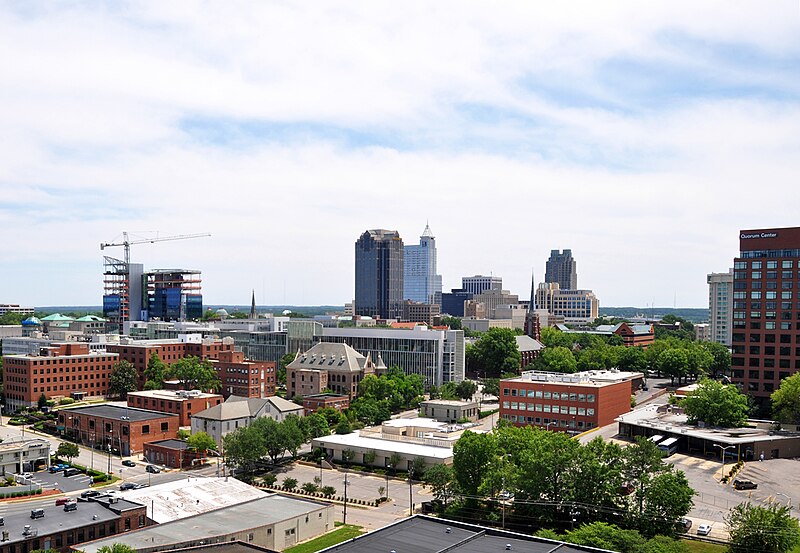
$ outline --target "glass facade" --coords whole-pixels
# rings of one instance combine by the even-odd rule
[[[402,311],[404,280],[404,249],[403,242],[397,231],[379,229],[366,231],[355,244],[355,314],[363,316],[400,319]]]
[[[441,291],[441,276],[436,274],[437,266],[437,257],[435,239],[427,225],[418,245],[404,246],[404,299],[420,303],[440,303]]]

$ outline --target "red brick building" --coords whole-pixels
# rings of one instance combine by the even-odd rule
[[[191,415],[219,404],[223,401],[223,395],[204,393],[199,391],[148,390],[144,391],[129,392],[127,396],[127,406],[179,415],[179,426],[191,426]]]
[[[621,414],[630,411],[630,399],[632,392],[642,381],[642,374],[613,371],[593,371],[570,374],[528,371],[520,377],[500,381],[500,416],[518,426],[533,425],[556,431],[580,432],[609,424]]]
[[[654,342],[655,338],[655,334],[653,326],[648,324],[628,324],[623,322],[617,325],[613,333],[621,337],[625,347],[635,347],[639,346],[645,348]]]
[[[88,344],[74,343],[65,343],[42,349],[40,355],[8,355],[3,357],[3,382],[5,393],[5,404],[10,410],[35,405],[42,394],[49,399],[53,398],[68,397],[75,392],[90,396],[104,396],[108,389],[108,377],[119,357],[114,353],[91,353]]]
[[[193,466],[195,461],[199,461],[206,457],[204,453],[190,450],[187,449],[188,445],[186,441],[175,439],[169,439],[146,443],[144,447],[144,456],[149,463],[165,466],[169,468],[189,468]]]
[[[734,262],[732,332],[732,380],[743,388],[744,392],[762,402],[767,401],[772,392],[779,388],[781,380],[800,370],[800,227],[739,231],[740,251]]]
[[[331,407],[341,412],[345,409],[349,408],[350,401],[349,396],[330,393],[323,393],[319,394],[308,395],[303,397],[303,401],[304,415],[308,415],[324,407]]]
[[[144,452],[144,443],[152,441],[177,438],[177,432],[180,426],[178,415],[108,404],[58,410],[58,428],[65,436],[82,444],[91,444],[106,450],[110,444],[112,451],[128,456]]]
[[[226,398],[232,395],[250,398],[261,398],[275,395],[276,377],[276,363],[272,361],[250,361],[245,359],[243,352],[230,350],[217,353],[216,358],[209,360],[217,372],[221,385],[222,395]]]

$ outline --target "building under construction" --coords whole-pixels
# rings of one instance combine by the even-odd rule
[[[199,270],[180,269],[157,269],[145,273],[146,286],[148,301],[148,310],[147,317],[142,320],[157,320],[170,321],[177,320],[182,321],[202,318],[203,308],[201,289],[201,279]]]

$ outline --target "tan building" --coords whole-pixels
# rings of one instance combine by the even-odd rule
[[[473,300],[484,304],[486,312],[486,316],[491,319],[498,318],[502,318],[495,315],[495,311],[499,306],[516,305],[519,303],[519,296],[506,290],[489,289],[474,295]]]
[[[464,401],[437,399],[420,402],[420,416],[447,423],[470,422],[476,422],[479,417],[479,406],[477,402],[471,401]]]
[[[485,319],[487,315],[486,312],[486,306],[481,302],[471,299],[473,300],[464,300],[464,317],[466,318]]]
[[[357,395],[359,384],[367,374],[375,374],[376,366],[369,355],[365,356],[346,344],[340,343],[319,342],[304,353],[298,353],[295,359],[287,365],[287,398],[319,394],[327,389],[334,393],[347,395],[351,399]]]
[[[536,307],[545,309],[551,314],[557,316],[563,316],[566,324],[572,324],[589,323],[598,317],[599,302],[592,290],[560,290],[558,283],[540,283],[536,291]]]
[[[410,322],[422,322],[432,326],[436,323],[435,319],[438,319],[441,315],[441,308],[438,304],[420,303],[414,302],[407,300],[403,305],[403,309],[402,320]]]

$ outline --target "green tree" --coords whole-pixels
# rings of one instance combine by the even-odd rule
[[[749,412],[748,399],[735,385],[726,385],[714,380],[705,379],[700,381],[697,388],[691,392],[687,396],[680,404],[687,416],[690,424],[697,424],[700,420],[709,425],[726,428],[739,427],[746,423]]]
[[[471,380],[464,379],[456,385],[456,394],[460,399],[465,400],[471,400],[477,391],[478,387],[477,383]]]
[[[564,540],[570,543],[594,547],[624,553],[639,553],[647,541],[636,530],[624,530],[614,525],[603,522],[593,522],[582,526],[565,534]]]
[[[335,427],[341,418],[342,417],[342,413],[330,406],[326,406],[318,409],[314,414],[322,416],[325,418],[329,427]]]
[[[249,470],[253,463],[263,457],[266,452],[264,441],[260,432],[252,426],[241,427],[223,437],[224,453],[226,457],[227,463],[243,468],[245,471]]]
[[[126,544],[122,543],[114,543],[110,546],[103,546],[98,549],[98,553],[136,553],[136,550],[132,547]]]
[[[566,334],[553,327],[546,327],[541,329],[540,334],[541,341],[545,346],[546,348],[563,347],[570,349],[572,348],[574,342],[570,334]]]
[[[195,356],[187,356],[169,365],[166,376],[172,379],[178,380],[183,388],[188,390],[197,389],[204,391],[220,389],[221,383],[213,366],[209,360],[201,360]]]
[[[672,534],[675,529],[675,521],[686,515],[691,510],[695,493],[689,484],[683,472],[671,470],[656,475],[651,481],[645,493],[645,514],[647,520],[642,529],[647,535],[661,534],[665,535]]]
[[[665,349],[659,356],[657,361],[659,371],[670,377],[673,384],[676,378],[680,384],[681,379],[687,376],[689,372],[689,361],[685,350],[678,348]]]
[[[167,368],[156,352],[152,352],[145,370],[144,375],[146,381],[145,385],[145,389],[162,389],[165,378],[167,372]]]
[[[707,348],[700,344],[694,343],[689,343],[686,349],[688,372],[696,378],[701,375],[709,374],[711,366],[714,364],[714,358]]]
[[[786,378],[782,379],[779,389],[774,392],[771,396],[773,412],[775,419],[781,422],[793,424],[800,424],[800,373],[796,373]]]
[[[492,396],[499,397],[500,392],[499,385],[499,378],[484,378],[483,381],[483,389],[482,391],[483,395],[488,395]]]
[[[37,404],[40,411],[44,409],[47,405],[47,400],[48,402],[46,395],[43,393],[39,396]]]
[[[467,430],[462,435],[455,444],[453,450],[453,470],[459,489],[468,496],[476,496],[483,480],[483,476],[495,458],[496,440],[493,434],[477,434]],[[475,504],[475,500],[469,499],[470,503]]]
[[[452,330],[462,330],[462,323],[460,318],[451,316],[445,316],[441,318],[441,324],[448,326]]]
[[[623,450],[623,476],[626,482],[634,488],[633,497],[636,503],[636,509],[635,514],[639,519],[644,512],[647,495],[647,491],[653,480],[659,474],[669,470],[671,466],[666,465],[663,461],[663,454],[653,442],[640,436],[635,442]]]
[[[490,328],[470,349],[471,363],[477,371],[491,377],[498,377],[505,373],[518,372],[521,364],[521,355],[518,349],[514,331],[510,329],[496,328]]]
[[[182,429],[178,429],[177,434],[178,439],[185,441],[191,436],[191,432],[188,430],[184,429],[180,428]]]
[[[137,371],[130,362],[124,360],[115,364],[114,368],[109,377],[108,391],[109,395],[119,397],[124,400],[127,396],[127,392],[136,391]]]
[[[571,350],[562,346],[551,347],[544,349],[539,357],[534,364],[537,370],[552,372],[573,373],[577,371],[577,362]]]
[[[341,417],[335,428],[335,433],[339,435],[352,433],[353,430],[351,425],[346,417]]]
[[[619,353],[618,360],[618,366],[622,371],[641,372],[647,375],[648,371],[648,365],[645,352],[641,347],[626,347]]]
[[[286,451],[290,444],[290,440],[282,424],[269,417],[259,417],[252,422],[250,428],[253,428],[258,434],[264,446],[264,450],[271,459],[273,464],[277,464],[278,460]]]
[[[205,452],[211,450],[215,450],[217,446],[213,438],[205,432],[200,432],[192,434],[187,440],[187,448],[199,452]]]
[[[729,550],[733,553],[749,553],[754,551],[776,553],[786,553],[795,547],[800,541],[800,526],[787,506],[781,506],[773,502],[765,507],[752,505],[749,501],[740,504],[731,509],[725,518],[729,531]]]
[[[688,546],[681,540],[672,538],[665,535],[657,535],[647,541],[641,550],[641,553],[690,553]]]
[[[71,463],[73,458],[78,457],[80,452],[78,447],[76,444],[69,442],[61,442],[57,448],[56,455],[60,458],[65,458]]]
[[[286,366],[293,361],[296,357],[297,353],[289,353],[283,356],[282,356],[280,360],[276,377],[277,377],[277,383],[280,385],[286,385]]]
[[[457,491],[452,467],[444,464],[436,464],[425,471],[424,479],[426,483],[431,489],[432,494],[435,499],[442,502],[446,508],[450,500],[456,495]]]
[[[304,422],[305,430],[306,440],[331,435],[331,430],[327,418],[323,415],[316,412],[300,419]]]
[[[731,364],[731,354],[729,349],[725,345],[715,342],[703,342],[702,346],[712,357],[712,361],[708,368],[708,372],[712,378],[716,379],[720,375],[724,375],[730,372]]]
[[[27,317],[23,313],[5,312],[0,318],[0,325],[20,325],[22,321]]]

